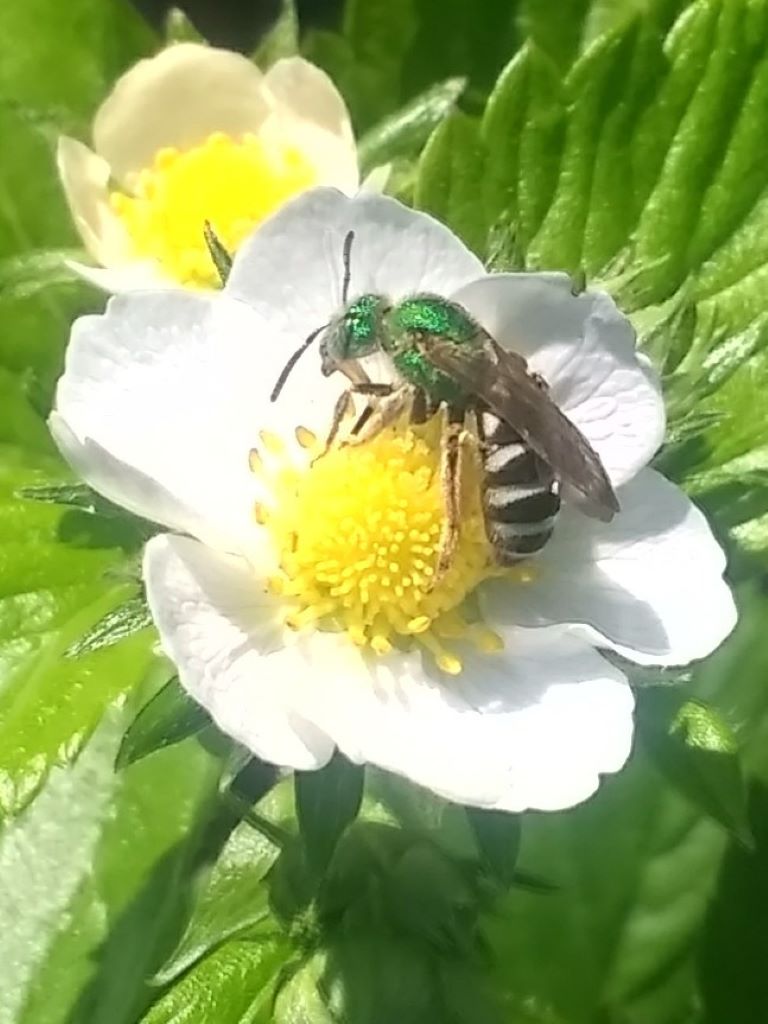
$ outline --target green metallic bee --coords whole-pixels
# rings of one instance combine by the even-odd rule
[[[487,534],[497,564],[511,565],[540,551],[552,534],[563,487],[567,488],[587,514],[608,522],[620,507],[601,460],[586,438],[550,398],[545,380],[529,372],[525,358],[501,347],[459,304],[431,294],[418,294],[394,304],[382,295],[366,294],[348,302],[352,232],[348,233],[344,245],[343,313],[311,334],[287,362],[270,396],[274,402],[301,354],[320,336],[321,370],[326,376],[340,370],[351,383],[337,402],[327,448],[335,441],[341,424],[354,408],[354,395],[368,396],[367,404],[354,423],[344,443],[363,443],[408,412],[417,423],[441,409],[445,414],[440,456],[446,516],[437,570],[438,578],[451,563],[460,531],[463,451],[468,441],[478,443],[483,471],[483,507]],[[388,355],[397,377],[394,385],[371,382],[361,363],[377,351]]]

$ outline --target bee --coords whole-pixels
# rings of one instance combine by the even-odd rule
[[[288,360],[270,396],[275,401],[299,358],[319,336],[322,374],[343,373],[351,383],[338,400],[325,450],[330,447],[354,405],[354,395],[366,395],[367,403],[355,422],[345,443],[363,443],[407,413],[418,423],[438,411],[444,412],[440,467],[445,509],[445,524],[439,547],[437,577],[449,567],[459,538],[463,465],[468,440],[476,439],[482,470],[482,501],[486,533],[496,564],[507,566],[534,555],[544,547],[553,531],[564,487],[587,514],[607,522],[619,511],[619,504],[603,464],[589,442],[550,397],[546,381],[529,370],[525,358],[500,346],[460,304],[432,294],[415,294],[394,304],[383,295],[365,294],[349,301],[350,259],[353,232],[344,241],[343,309],[338,317],[314,331]],[[394,368],[394,384],[372,382],[362,367],[367,356],[384,352]]]

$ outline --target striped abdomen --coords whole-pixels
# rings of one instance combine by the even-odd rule
[[[478,426],[482,448],[484,475],[483,504],[487,536],[494,550],[497,562],[502,565],[513,564],[538,552],[551,536],[560,504],[558,484],[550,468],[523,443],[515,430],[488,410],[478,414]]]

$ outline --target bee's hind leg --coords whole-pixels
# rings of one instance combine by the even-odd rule
[[[439,582],[452,565],[460,537],[462,487],[465,449],[469,434],[465,428],[464,415],[444,407],[441,412],[444,417],[441,429],[440,462],[440,470],[444,509],[444,517],[439,542],[437,562],[433,579],[433,586]]]

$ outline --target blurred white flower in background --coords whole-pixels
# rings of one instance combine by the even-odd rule
[[[243,55],[194,43],[180,43],[136,64],[119,79],[96,113],[92,127],[93,149],[67,136],[59,140],[58,167],[67,200],[84,245],[97,266],[69,263],[84,278],[111,292],[175,284],[197,288],[217,287],[218,278],[204,241],[203,226],[207,219],[227,250],[233,253],[257,224],[298,193],[320,184],[332,185],[352,195],[359,183],[355,143],[345,103],[326,73],[298,56],[277,61],[265,74]]]
[[[659,385],[646,360],[636,354],[632,327],[605,293],[572,294],[569,278],[556,274],[486,274],[478,260],[444,226],[389,199],[318,189],[297,199],[262,226],[240,250],[224,293],[159,292],[116,297],[104,314],[76,322],[50,425],[61,449],[87,482],[113,501],[170,529],[149,541],[143,564],[148,597],[164,650],[177,665],[181,682],[224,731],[265,760],[300,769],[320,768],[337,747],[353,761],[375,763],[461,803],[511,810],[567,808],[592,794],[602,774],[619,770],[631,751],[634,696],[623,672],[600,653],[603,648],[645,665],[683,664],[711,653],[735,625],[735,604],[722,576],[726,561],[702,514],[681,491],[647,466],[664,437],[664,411]],[[465,306],[502,346],[514,347],[550,385],[551,396],[601,455],[622,510],[606,525],[564,502],[552,539],[531,565],[500,571],[490,565],[478,500],[467,500],[455,562],[443,580],[430,581],[443,515],[438,448],[425,428],[397,425],[362,446],[337,448],[313,463],[345,379],[321,376],[317,344],[299,361],[277,404],[269,395],[290,352],[340,310],[343,239],[354,231],[350,297],[372,292],[397,300],[416,291],[444,295]]]

